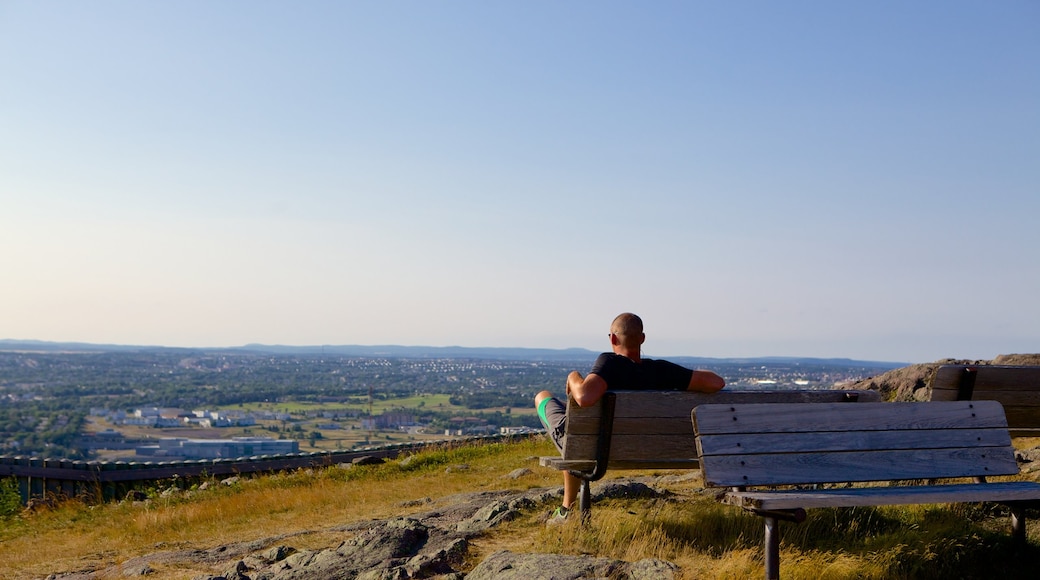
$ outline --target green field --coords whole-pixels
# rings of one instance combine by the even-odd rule
[[[366,397],[355,397],[352,402],[334,403],[302,402],[298,401],[273,403],[257,402],[223,406],[218,410],[233,411],[259,411],[282,412],[293,414],[317,411],[353,411],[367,415],[370,409],[373,416],[389,411],[408,410],[431,410],[439,412],[463,413],[478,412],[506,412],[507,407],[495,407],[477,410],[452,404],[448,394],[422,394],[400,398],[374,398],[370,403]],[[509,413],[535,414],[533,404],[529,407],[509,407]]]

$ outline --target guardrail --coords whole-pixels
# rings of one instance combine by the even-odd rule
[[[230,476],[242,474],[272,472],[309,468],[327,467],[351,462],[360,457],[394,458],[402,453],[433,447],[488,441],[510,440],[522,436],[512,435],[489,435],[448,440],[392,444],[354,449],[347,451],[326,451],[216,459],[192,459],[176,461],[143,462],[129,461],[99,462],[17,456],[0,456],[0,477],[16,477],[23,505],[33,498],[45,499],[49,497],[84,498],[94,501],[108,501],[122,498],[139,483],[169,479]]]

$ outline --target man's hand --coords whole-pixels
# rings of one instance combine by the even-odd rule
[[[577,371],[573,371],[567,376],[566,387],[566,393],[567,397],[571,397],[572,387],[571,388],[572,383],[577,384],[581,384],[584,379],[582,375]]]
[[[724,379],[715,373],[710,371],[698,370],[694,370],[687,390],[692,391],[708,393],[713,393],[722,389],[725,385]]]

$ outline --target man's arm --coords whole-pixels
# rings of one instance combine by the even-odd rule
[[[597,374],[591,373],[584,378],[578,371],[573,371],[568,375],[567,382],[567,393],[579,406],[584,407],[590,406],[596,403],[607,390],[607,384],[605,380]]]
[[[713,393],[719,391],[725,386],[725,382],[723,378],[715,373],[710,371],[694,370],[689,383],[687,390],[706,393]]]

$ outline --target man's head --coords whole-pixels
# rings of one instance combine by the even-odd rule
[[[610,339],[615,352],[629,357],[633,354],[638,357],[640,348],[645,339],[642,320],[637,315],[630,313],[624,313],[617,316],[611,324],[610,333]]]

